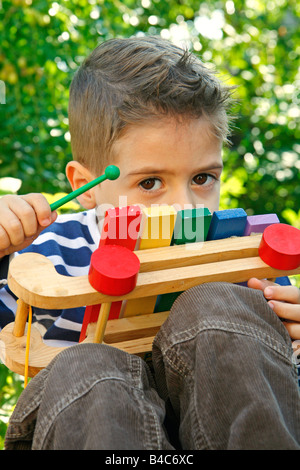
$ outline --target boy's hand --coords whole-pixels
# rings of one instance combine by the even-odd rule
[[[6,195],[0,198],[0,259],[4,256],[23,249],[31,244],[35,238],[39,235],[42,230],[55,221],[57,217],[57,212],[51,212],[49,204],[43,195],[32,193],[24,196],[10,195]]]
[[[269,305],[273,310],[283,321],[284,326],[286,327],[290,336],[294,340],[300,340],[300,290],[295,286],[280,286],[268,280],[259,280],[255,278],[251,278],[248,282],[248,287],[261,290],[263,291],[265,297],[268,301]]]

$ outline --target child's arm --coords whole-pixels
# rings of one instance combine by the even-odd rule
[[[35,238],[39,235],[42,230],[55,221],[58,213],[52,211],[45,197],[40,194],[32,193],[24,196],[10,195],[6,195],[0,198],[0,259],[4,256],[23,249],[31,244]]]
[[[280,286],[272,282],[265,280],[259,280],[255,278],[251,278],[248,282],[248,287],[256,289],[262,290],[266,299],[268,300],[268,304],[273,310],[283,321],[283,323],[287,329],[290,336],[293,340],[300,340],[300,290],[295,286]]]

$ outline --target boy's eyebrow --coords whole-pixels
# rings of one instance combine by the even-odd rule
[[[127,174],[127,176],[145,174],[151,174],[168,173],[174,173],[170,170],[164,169],[159,169],[151,167],[145,167],[140,169],[132,171]]]
[[[159,169],[152,167],[144,167],[137,170],[131,171],[126,175],[129,176],[135,175],[150,174],[154,174],[152,175],[164,173],[168,174],[172,174],[175,172],[173,171],[168,169],[164,169],[164,168]],[[206,167],[201,167],[201,169],[198,169],[194,171],[205,172],[211,170],[215,170],[217,169],[222,170],[223,168],[223,164],[219,163],[211,164]]]

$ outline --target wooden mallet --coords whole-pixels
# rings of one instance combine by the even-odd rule
[[[74,191],[55,202],[50,205],[51,211],[53,211],[64,205],[90,189],[106,180],[115,180],[119,177],[120,173],[119,168],[114,165],[110,165],[105,169],[105,173],[99,177],[98,177],[90,182]]]

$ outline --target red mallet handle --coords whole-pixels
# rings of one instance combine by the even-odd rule
[[[100,247],[92,254],[89,273],[88,275],[90,284],[98,291],[104,294],[118,296],[123,295],[132,291],[136,285],[138,273],[140,268],[140,262],[137,256],[132,251],[125,247],[117,245],[105,245]]]
[[[300,230],[292,226],[284,224],[274,224],[269,226],[264,230],[258,252],[261,259],[267,264],[275,269],[288,270],[296,269],[300,264]]]

